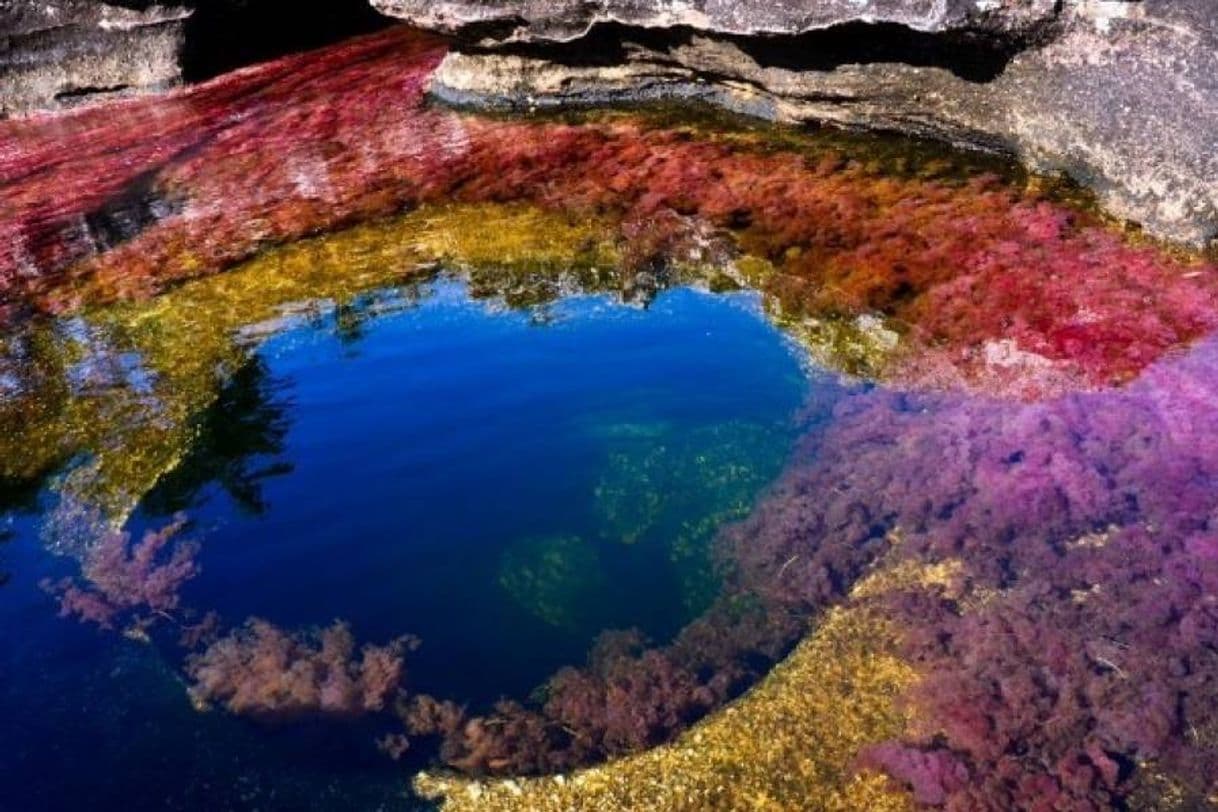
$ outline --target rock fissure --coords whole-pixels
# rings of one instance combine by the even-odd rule
[[[613,23],[596,23],[579,39],[554,41],[508,41],[501,45],[466,45],[463,52],[473,55],[509,55],[571,67],[609,67],[628,60],[632,52],[647,52],[654,61],[661,62],[664,54],[695,45],[699,41],[724,43],[740,51],[762,69],[828,72],[850,65],[893,64],[942,69],[965,81],[983,83],[995,80],[1018,53],[1054,37],[1052,20],[1011,39],[980,30],[937,32],[924,32],[896,23],[854,21],[792,34],[739,35],[711,33],[686,25],[660,29]],[[729,78],[730,74],[704,73]]]

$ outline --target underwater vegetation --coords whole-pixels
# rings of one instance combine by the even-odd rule
[[[909,795],[878,774],[856,768],[857,753],[864,745],[900,734],[908,719],[895,700],[916,680],[915,672],[895,654],[894,630],[875,603],[860,602],[827,610],[811,633],[755,687],[722,712],[710,716],[672,742],[567,775],[535,778],[473,778],[439,770],[428,770],[415,778],[414,788],[426,797],[438,799],[444,812],[471,810],[582,812],[601,809],[716,810],[754,809],[901,812],[915,808]],[[865,578],[853,591],[860,594],[941,581],[940,573],[896,568]]]
[[[199,548],[197,543],[176,541],[175,537],[185,528],[186,518],[180,517],[159,530],[146,532],[139,541],[132,544],[128,533],[113,531],[105,533],[87,549],[81,559],[81,578],[66,578],[55,582],[43,581],[42,588],[55,596],[59,604],[61,616],[78,618],[106,629],[113,629],[117,621],[130,622],[129,630],[144,631],[159,618],[170,618],[179,605],[179,592],[183,584],[198,573],[196,558]]]
[[[1216,651],[1218,559],[1212,554],[1218,471],[1213,404],[1217,346],[1209,339],[1182,357],[1159,363],[1125,389],[1026,404],[938,395],[904,395],[878,390],[843,402],[835,419],[750,518],[727,534],[738,576],[779,602],[812,606],[839,601],[869,562],[885,555],[917,562],[955,562],[961,569],[949,589],[901,592],[887,598],[886,613],[900,631],[900,652],[921,676],[905,698],[915,721],[906,737],[866,752],[862,763],[883,768],[914,787],[918,799],[958,809],[1042,808],[1038,804],[1104,809],[1127,801],[1162,771],[1197,800],[1214,792]]]
[[[854,694],[856,701],[876,703],[869,719],[885,718],[888,732],[861,741],[840,763],[799,785],[794,798],[814,797],[813,808],[842,808],[839,792],[879,770],[918,804],[957,810],[1018,809],[1207,808],[1215,803],[1218,717],[1213,697],[1218,684],[1218,560],[1214,539],[1218,502],[1218,451],[1212,407],[1218,347],[1211,338],[1182,356],[1159,362],[1124,390],[1068,395],[1032,404],[939,394],[910,395],[875,389],[843,400],[822,432],[810,436],[794,462],[749,517],[722,534],[718,544],[729,573],[727,594],[750,590],[769,611],[814,619],[805,646],[846,618],[884,624],[865,633],[876,651],[840,680],[863,687],[884,657],[899,662],[902,676],[884,690]],[[770,736],[723,732],[724,725],[762,723],[749,702],[787,701],[818,684],[817,670],[842,667],[821,658],[788,694],[766,680],[726,713],[714,715],[671,745],[571,776],[559,787],[547,782],[475,782],[430,774],[418,779],[422,790],[445,798],[445,809],[592,809],[627,798],[660,797],[665,808],[692,808],[679,794],[695,789],[727,809],[744,797],[789,797],[783,780],[771,776],[747,794],[713,766],[720,736],[731,736],[731,771],[769,751]],[[809,724],[809,737],[786,755],[783,766],[805,764],[839,731],[837,704],[788,725]],[[628,659],[588,671],[630,687],[645,679],[655,658],[635,648]],[[705,622],[705,617],[680,634],[674,646]],[[681,709],[671,698],[650,708]],[[800,647],[777,671],[802,659]],[[582,695],[605,696],[599,685]]]
[[[523,775],[564,771],[666,742],[689,725],[736,696],[786,654],[805,627],[800,616],[771,613],[762,605],[740,605],[746,602],[726,596],[666,644],[656,646],[630,630],[602,633],[582,667],[565,667],[547,681],[534,701],[505,700],[480,714],[424,694],[405,703],[399,711],[409,737],[439,737],[441,760],[448,766],[475,774]]]
[[[413,284],[450,265],[465,273],[476,296],[529,308],[575,291],[607,290],[640,303],[677,280],[763,290],[771,313],[825,365],[881,384],[859,388],[815,422],[785,472],[742,470],[723,460],[651,441],[613,457],[595,495],[617,544],[662,536],[675,560],[715,552],[686,584],[688,602],[705,610],[668,641],[625,630],[603,633],[583,663],[559,670],[530,697],[469,709],[453,698],[408,690],[409,637],[359,647],[346,624],[296,632],[255,617],[221,635],[215,619],[184,629],[192,700],[264,720],[394,714],[402,729],[382,741],[393,756],[431,739],[444,766],[476,776],[523,776],[611,763],[546,786],[558,809],[590,808],[595,798],[683,808],[673,795],[687,778],[695,797],[731,806],[719,788],[734,775],[760,807],[782,808],[818,789],[827,808],[903,808],[909,801],[956,810],[1130,808],[1170,795],[1185,809],[1216,803],[1218,765],[1218,461],[1218,274],[1213,263],[1125,235],[1084,207],[1014,176],[978,172],[913,148],[899,168],[870,154],[873,143],[738,124],[675,123],[652,111],[508,121],[463,114],[426,103],[424,86],[444,47],[412,32],[391,31],[170,94],[54,118],[0,122],[0,319],[0,481],[7,497],[51,481],[65,512],[57,530],[96,510],[92,536],[57,546],[79,556],[81,575],[45,584],[66,617],[142,633],[158,618],[186,616],[178,593],[198,573],[195,544],[177,541],[181,520],[135,541],[118,529],[144,495],[185,493],[216,477],[256,511],[260,471],[229,457],[207,410],[257,373],[251,350],[287,325],[334,310],[351,338],[359,335],[361,296],[390,284],[407,307]],[[500,586],[545,622],[564,625],[572,595],[597,579],[594,547],[573,535],[530,539],[503,554]],[[676,485],[724,495],[704,526],[671,526]],[[250,423],[269,451],[283,435],[278,416],[251,404]],[[784,746],[740,768],[752,725]],[[421,779],[437,794],[483,785],[448,776]],[[721,428],[744,446],[763,442],[745,427]],[[940,573],[936,579],[883,579],[907,571]],[[511,808],[492,788],[481,808]],[[748,496],[779,475],[757,506]]]
[[[87,303],[146,295],[176,281],[220,271],[268,246],[431,202],[525,203],[602,225],[625,265],[652,270],[674,261],[743,262],[753,283],[776,296],[784,313],[805,323],[842,367],[906,386],[973,390],[1030,397],[1127,381],[1170,348],[1197,339],[1215,326],[1213,265],[1126,240],[1096,216],[1022,184],[959,170],[941,157],[907,156],[904,172],[887,171],[868,157],[867,144],[756,128],[722,134],[694,125],[674,127],[641,115],[510,121],[464,115],[425,103],[425,82],[444,50],[433,40],[399,29],[246,71],[158,100],[130,102],[48,121],[6,122],[2,128],[8,235],[0,254],[0,289],[10,308],[66,312]],[[885,340],[860,343],[850,337],[875,330],[880,323]],[[151,117],[158,122],[152,134],[129,123]]]
[[[721,526],[746,517],[757,494],[778,474],[791,436],[786,427],[734,421],[702,427],[682,437],[671,437],[665,426],[637,427],[643,435],[623,441],[610,453],[607,467],[595,489],[598,515],[615,543],[632,545],[654,540],[665,545],[680,577],[683,602],[697,614],[713,601],[719,586],[709,551],[714,534]]]
[[[405,676],[403,654],[418,645],[415,639],[405,636],[381,646],[366,644],[357,652],[353,632],[339,621],[314,633],[289,633],[264,620],[252,617],[242,626],[213,641],[186,661],[186,672],[192,681],[188,694],[200,709],[219,703],[229,712],[264,719],[282,719],[312,714],[350,716],[383,710],[396,694]]]
[[[763,608],[733,598],[668,649],[651,648],[637,631],[607,635],[584,668],[565,669],[544,685],[545,701],[504,702],[493,708],[457,706],[452,699],[411,693],[404,682],[377,690],[365,685],[394,670],[406,674],[408,644],[355,649],[348,633],[332,646],[334,630],[292,630],[255,617],[226,632],[217,616],[184,631],[185,671],[194,703],[262,720],[347,717],[404,707],[406,734],[384,740],[386,751],[402,753],[410,739],[441,735],[440,756],[471,771],[536,772],[581,765],[662,742],[751,684],[792,645],[802,626],[786,617],[779,632]],[[252,352],[261,340],[318,316],[309,294],[350,302],[353,315],[333,314],[333,320],[360,321],[359,314],[412,305],[412,280],[435,276],[416,269],[414,247],[432,234],[413,214],[408,222],[370,226],[265,254],[247,266],[180,285],[160,297],[87,311],[53,357],[75,358],[75,335],[105,335],[90,347],[123,347],[124,369],[157,370],[140,378],[141,386],[89,389],[88,414],[110,414],[97,406],[109,396],[133,397],[145,408],[131,427],[120,421],[94,427],[121,473],[132,470],[121,454],[144,460],[147,438],[174,443],[152,458],[172,462],[168,469],[135,468],[157,482],[148,493],[154,514],[168,496],[197,487],[201,475],[255,507],[257,472],[245,453],[273,452],[284,436],[283,415],[264,396],[266,372]],[[595,456],[605,455],[601,484],[611,482],[615,505],[640,493],[661,508],[630,549],[659,544],[659,564],[681,568],[704,555],[716,523],[746,514],[753,492],[777,471],[792,429],[744,420],[702,424],[685,432],[643,431],[641,436],[598,436],[580,421],[574,428]],[[597,575],[593,548],[575,536],[553,536],[504,545],[500,585],[541,618],[561,625]],[[584,279],[562,243],[549,242],[550,261],[503,266],[500,283],[509,291],[535,290],[522,300],[532,304],[586,286],[622,292],[620,276],[605,272]],[[86,501],[89,494],[136,493],[143,479],[107,481],[86,453],[83,464],[47,481],[52,489],[66,486],[52,510]],[[500,211],[455,209],[447,213],[429,209],[419,214],[433,225],[476,214],[485,222],[546,222],[545,216],[520,208]],[[253,431],[253,446],[243,441],[223,455],[212,413],[223,405],[237,410],[232,432]],[[84,551],[91,531],[124,518],[124,505],[95,523],[65,514],[55,532],[77,522]],[[698,609],[714,598],[714,575],[700,560],[695,569]],[[477,296],[495,296],[493,268],[470,266]],[[653,483],[627,481],[636,456],[657,468]],[[404,277],[408,284],[372,295],[360,286]],[[81,555],[80,591],[94,593],[87,553]],[[36,442],[46,424],[30,424],[10,442]],[[366,277],[350,252],[372,245]],[[597,499],[593,475],[587,495],[592,514],[605,508]],[[40,408],[39,389],[30,386],[27,403]],[[419,715],[419,706],[448,709],[444,714]],[[789,374],[799,368],[780,345],[774,350],[790,362]],[[467,254],[450,246],[445,255],[459,260]],[[609,526],[606,542],[623,547]],[[403,261],[381,268],[386,255]],[[605,449],[628,449],[624,459]],[[582,257],[588,244],[573,239]],[[190,505],[178,496],[169,507]]]
[[[522,607],[550,625],[562,627],[576,625],[581,620],[573,615],[583,596],[600,595],[604,600],[608,583],[604,576],[596,547],[579,536],[563,536],[521,539],[509,545],[501,555],[499,583]]]

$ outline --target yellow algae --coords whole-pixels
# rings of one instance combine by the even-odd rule
[[[435,259],[481,266],[509,265],[519,268],[534,267],[615,265],[618,260],[615,245],[604,238],[609,231],[608,223],[573,217],[557,212],[523,205],[470,204],[423,208],[406,217],[413,227],[413,246],[418,253]]]
[[[1153,763],[1143,763],[1138,766],[1145,772],[1139,787],[1127,800],[1127,808],[1139,812],[1196,812],[1207,809],[1218,809],[1218,782],[1212,784],[1209,794],[1202,797],[1203,793],[1192,792],[1174,778],[1154,768]]]
[[[616,262],[613,243],[600,238],[600,224],[523,206],[454,205],[432,208],[271,249],[228,272],[187,282],[150,300],[127,302],[88,310],[73,319],[33,324],[20,336],[7,336],[0,352],[21,377],[0,408],[0,481],[20,482],[43,476],[74,458],[83,458],[58,485],[66,500],[118,523],[149,488],[188,453],[199,415],[216,400],[225,382],[247,361],[258,338],[275,332],[292,304],[311,303],[341,307],[376,287],[425,278],[442,262],[469,268],[483,296],[519,291],[523,285]]]
[[[880,569],[857,584],[851,592],[852,599],[858,600],[876,597],[896,590],[923,589],[937,589],[951,594],[960,592],[962,578],[965,572],[963,562],[957,559],[950,559],[932,564],[922,563],[911,559],[898,562]]]
[[[506,780],[479,780],[442,773],[423,772],[413,781],[416,792],[440,802],[443,812],[605,812],[609,810],[661,812],[704,810],[789,810],[793,812],[882,812],[913,809],[912,800],[881,776],[852,769],[862,747],[901,735],[909,721],[896,700],[916,680],[913,669],[894,655],[896,630],[873,603],[858,602],[828,611],[817,629],[763,680],[740,699],[690,729],[670,744],[568,775]],[[958,566],[951,562],[924,570],[909,566],[879,572],[856,588],[859,596],[872,596],[898,585],[937,584],[954,579]]]
[[[568,293],[616,291],[624,296],[643,294],[675,281],[759,288],[775,272],[768,262],[746,256],[730,267],[692,260],[669,269],[665,282],[623,268],[618,231],[609,222],[520,204],[450,204],[421,208],[406,214],[270,249],[227,272],[185,282],[153,298],[90,308],[71,318],[34,323],[0,345],[0,372],[19,381],[0,403],[0,484],[26,484],[68,467],[56,487],[73,511],[99,514],[111,524],[120,523],[140,498],[190,451],[201,415],[217,400],[226,382],[248,361],[259,340],[296,321],[333,310],[340,316],[368,290],[426,279],[443,266],[463,271],[474,297],[498,299],[515,308],[550,302]],[[772,319],[793,332],[826,366],[869,375],[882,363],[890,336],[881,325],[841,325],[784,318],[778,299],[768,298]]]
[[[876,314],[849,315],[826,313],[813,315],[802,313],[773,290],[781,290],[781,272],[769,260],[746,252],[732,262],[732,270],[742,286],[763,291],[765,311],[774,324],[793,337],[815,362],[824,367],[867,379],[881,378],[901,349],[899,325],[892,319]]]

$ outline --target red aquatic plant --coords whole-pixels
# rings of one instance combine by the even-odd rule
[[[220,638],[187,659],[186,670],[192,682],[189,694],[198,705],[220,704],[232,713],[267,719],[281,719],[315,714],[351,716],[383,710],[396,695],[405,673],[404,654],[417,644],[413,638],[403,637],[380,646],[366,644],[357,652],[354,638],[348,626],[339,621],[313,634],[289,633],[264,620],[253,618],[241,627]]]
[[[942,805],[950,795],[967,785],[970,777],[967,769],[959,759],[945,751],[928,752],[893,742],[886,742],[867,749],[859,761],[859,766],[880,770],[909,786],[917,803],[932,806]]]
[[[962,611],[950,601],[905,597],[894,602],[897,617],[924,625],[906,638],[906,653],[925,675],[907,699],[916,708],[919,727],[897,752],[972,765],[969,781],[943,787],[950,808],[1051,808],[1050,802],[1071,804],[1071,808],[1107,809],[1123,802],[1147,774],[1137,768],[1149,762],[1168,773],[1198,799],[1211,792],[1218,758],[1206,743],[1218,724],[1213,698],[1218,682],[1218,614],[1213,600],[1218,583],[1218,567],[1193,561],[1173,534],[1133,527],[1116,532],[1100,546],[1085,544],[1060,556],[1053,571],[1026,575],[980,607]],[[864,760],[917,787],[919,776],[903,773],[899,763],[873,750]]]
[[[665,742],[752,683],[788,650],[805,628],[801,618],[781,610],[771,610],[756,600],[746,607],[742,596],[725,597],[666,645],[652,646],[637,631],[610,631],[599,636],[584,666],[561,669],[541,687],[537,702],[501,701],[488,711],[473,713],[461,706],[426,695],[414,697],[398,709],[409,736],[440,737],[440,758],[449,766],[472,773],[515,774],[545,773],[570,769]]]
[[[391,31],[250,69],[195,88],[63,116],[0,124],[0,184],[6,204],[0,221],[0,300],[57,311],[93,301],[151,293],[176,280],[220,271],[263,247],[430,202],[523,202],[618,223],[626,261],[642,268],[701,252],[716,262],[741,249],[767,260],[776,270],[764,284],[790,314],[849,321],[862,314],[878,315],[903,338],[886,376],[917,387],[970,389],[1033,397],[1127,381],[1170,349],[1218,327],[1218,276],[1211,265],[1182,261],[1153,246],[1132,246],[1094,217],[986,175],[963,181],[944,175],[882,174],[866,153],[835,142],[782,147],[627,119],[575,123],[487,120],[426,104],[425,83],[444,51],[436,41],[410,31]]]
[[[109,629],[121,618],[140,616],[141,623],[151,620],[153,616],[168,616],[178,608],[180,588],[200,571],[195,558],[199,549],[196,543],[174,541],[186,524],[184,516],[179,518],[159,530],[146,532],[141,539],[133,544],[128,533],[115,531],[105,534],[86,550],[82,561],[80,578],[66,578],[56,582],[44,580],[41,586],[59,599],[61,616],[73,616]]]
[[[1214,541],[1218,518],[1218,417],[1210,405],[1218,393],[1218,344],[1210,339],[1185,356],[1161,362],[1126,389],[1022,404],[953,396],[866,392],[838,406],[837,419],[805,446],[797,463],[749,518],[723,538],[736,578],[776,601],[816,610],[845,596],[867,564],[883,555],[925,563],[954,560],[961,564],[960,584],[945,591],[903,590],[882,599],[901,636],[904,654],[923,676],[906,698],[918,722],[908,738],[868,750],[860,761],[906,783],[920,800],[957,809],[1108,809],[1127,803],[1160,770],[1198,800],[1213,792],[1218,756],[1210,743],[1218,729],[1218,555]]]

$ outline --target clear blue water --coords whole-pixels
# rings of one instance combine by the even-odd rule
[[[761,316],[755,295],[668,290],[645,310],[598,296],[569,297],[540,311],[511,311],[470,300],[459,282],[438,282],[411,307],[383,307],[391,295],[283,332],[265,342],[204,421],[193,453],[145,497],[129,525],[133,531],[162,524],[174,510],[186,510],[201,545],[202,574],[183,589],[184,604],[219,612],[228,627],[256,615],[293,630],[348,620],[359,640],[377,642],[410,632],[424,641],[409,661],[408,687],[479,705],[503,696],[523,697],[560,666],[581,662],[594,636],[605,628],[637,627],[662,641],[699,613],[716,590],[707,550],[716,527],[741,515],[780,469],[796,434],[795,416],[811,387],[833,388],[802,365],[798,352]],[[389,722],[262,724],[190,708],[173,646],[142,644],[56,617],[54,602],[35,585],[43,576],[73,574],[75,563],[40,546],[37,511],[7,517],[10,537],[0,554],[12,580],[0,589],[0,743],[0,810],[111,809],[405,809],[403,769],[375,751],[372,741]]]

